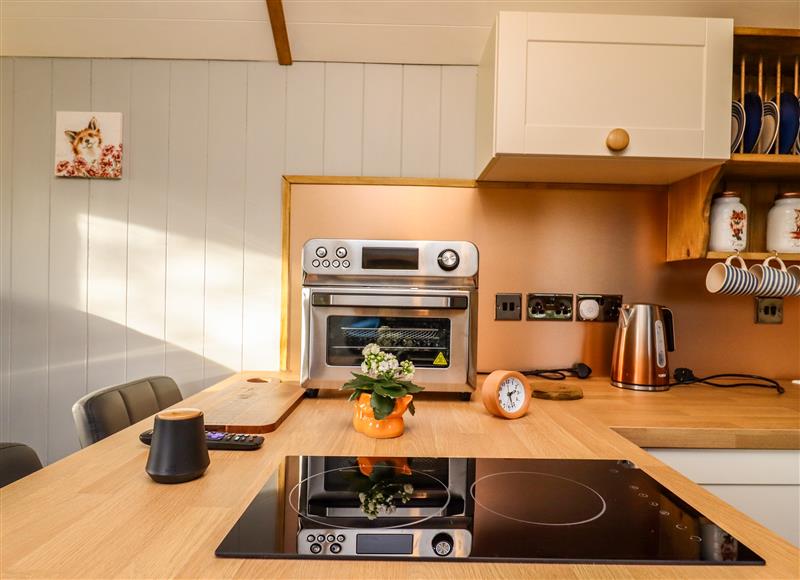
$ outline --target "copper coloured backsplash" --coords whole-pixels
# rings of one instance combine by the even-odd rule
[[[712,261],[664,262],[666,227],[666,193],[659,189],[636,189],[504,188],[295,184],[291,187],[289,369],[299,369],[300,331],[301,246],[308,238],[462,239],[474,242],[480,250],[478,371],[568,366],[580,360],[590,365],[598,375],[609,375],[614,323],[494,321],[494,297],[497,292],[520,292],[533,292],[602,293],[623,294],[625,302],[655,302],[671,307],[675,315],[677,351],[670,356],[671,367],[688,366],[698,373],[729,372],[753,372],[780,378],[800,377],[800,298],[786,298],[783,325],[755,325],[753,298],[709,295],[705,289],[705,274]]]

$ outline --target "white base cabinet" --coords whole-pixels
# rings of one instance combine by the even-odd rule
[[[725,19],[578,14],[499,12],[479,68],[477,122],[477,170],[479,179],[525,181],[545,180],[627,183],[669,183],[729,159],[733,31],[733,20]]]
[[[796,450],[661,449],[646,449],[649,453],[760,523],[783,537],[795,545],[800,547],[800,451]]]

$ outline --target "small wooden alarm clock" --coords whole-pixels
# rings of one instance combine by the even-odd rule
[[[508,419],[516,419],[526,414],[531,400],[531,388],[525,376],[516,371],[496,370],[487,376],[482,386],[482,401],[487,410],[494,415]]]

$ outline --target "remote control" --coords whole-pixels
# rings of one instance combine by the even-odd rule
[[[248,451],[260,448],[264,440],[263,436],[213,431],[206,431],[206,436],[207,446],[209,450],[231,450]],[[139,438],[142,443],[150,445],[154,431],[150,429],[140,434]]]

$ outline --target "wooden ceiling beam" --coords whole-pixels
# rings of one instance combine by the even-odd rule
[[[292,59],[282,2],[282,0],[266,0],[267,7],[278,61],[280,65],[292,65]]]

